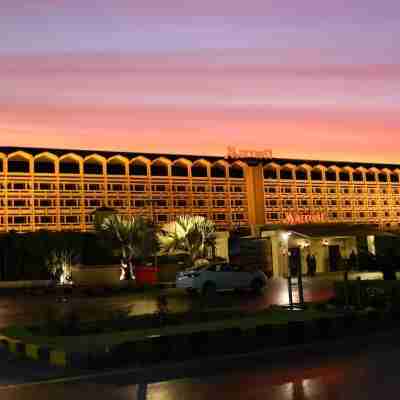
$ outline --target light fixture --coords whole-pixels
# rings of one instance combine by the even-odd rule
[[[287,242],[289,238],[292,234],[291,232],[283,232],[282,235],[283,240]]]

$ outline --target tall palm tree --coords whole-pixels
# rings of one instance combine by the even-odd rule
[[[187,254],[189,266],[193,266],[197,260],[207,258],[209,251],[212,250],[214,256],[215,242],[215,226],[213,222],[201,216],[191,216],[185,215],[177,217],[176,221],[166,224],[158,235],[159,244],[162,252],[167,253],[182,252]]]
[[[121,280],[128,280],[134,278],[134,266],[137,261],[142,261],[154,251],[155,243],[155,234],[153,226],[146,220],[142,217],[138,217],[114,215],[110,215],[104,219],[101,228],[112,242],[113,246],[117,251],[121,258]]]

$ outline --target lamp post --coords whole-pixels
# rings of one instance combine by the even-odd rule
[[[149,207],[150,209],[150,211],[149,222],[150,220],[153,226],[153,229],[155,229],[156,223],[154,219],[153,206],[156,202],[158,200],[152,199],[154,198],[150,198],[145,200],[145,205]],[[158,265],[158,261],[157,248],[154,255],[154,266],[157,267]]]

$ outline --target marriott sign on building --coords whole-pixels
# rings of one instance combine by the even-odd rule
[[[369,246],[373,251],[373,236],[379,232],[398,229],[400,218],[400,165],[274,158],[271,150],[251,150],[229,147],[225,157],[97,151],[2,147],[0,153],[0,231],[25,232],[43,230],[59,231],[63,230],[88,231],[93,230],[93,216],[96,209],[104,206],[112,208],[121,215],[144,215],[160,225],[172,220],[182,214],[202,215],[214,221],[221,232],[231,232],[238,228],[265,240],[267,261],[276,275],[285,275],[293,264],[304,269],[304,259],[309,252],[316,253],[319,271],[338,268],[335,260],[348,256],[355,249],[355,235],[367,235]]]
[[[272,159],[272,150],[270,149],[258,150],[252,150],[236,149],[236,148],[232,146],[228,146],[227,149],[227,153],[225,157],[227,159],[244,159],[248,158],[263,159]]]

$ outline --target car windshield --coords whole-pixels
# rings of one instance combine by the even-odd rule
[[[208,268],[209,268],[210,265],[208,264],[205,264],[201,265],[188,267],[183,270],[185,272],[197,270],[195,271],[204,270]]]
[[[210,266],[206,269],[209,271],[231,271],[232,269],[232,267],[228,264],[215,264]]]

